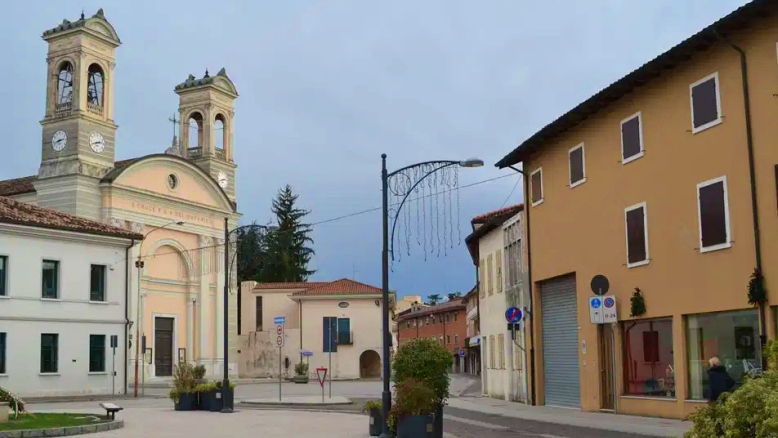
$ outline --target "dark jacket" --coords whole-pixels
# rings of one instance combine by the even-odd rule
[[[709,380],[708,395],[708,401],[717,401],[721,394],[730,390],[734,387],[735,382],[729,375],[725,367],[721,365],[711,367],[708,371]]]

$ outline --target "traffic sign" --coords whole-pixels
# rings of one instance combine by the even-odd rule
[[[591,290],[595,295],[600,296],[604,295],[608,292],[609,288],[609,280],[603,275],[598,274],[593,277],[590,283]]]
[[[614,323],[618,322],[618,318],[616,304],[616,297],[612,295],[603,297],[603,323]]]
[[[600,297],[589,297],[590,317],[590,322],[596,324],[600,324],[604,323],[603,317],[602,300]]]
[[[465,350],[460,350],[459,352],[459,356],[463,358],[464,358],[466,354]]]
[[[320,384],[323,389],[324,384],[326,380],[327,370],[327,368],[322,367],[316,369],[317,377]]]
[[[285,316],[277,316],[275,317],[274,318],[274,324],[278,325],[282,325],[285,324]]]
[[[284,328],[283,324],[279,324],[276,329],[277,335],[277,345],[279,348],[284,346]]]
[[[519,323],[522,319],[522,312],[518,307],[512,306],[507,309],[505,313],[505,317],[508,323]]]

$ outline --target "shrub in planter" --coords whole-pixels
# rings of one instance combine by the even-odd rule
[[[383,416],[382,413],[382,402],[378,400],[368,400],[363,407],[363,413],[367,413],[369,416],[369,436],[380,436],[382,429]]]
[[[195,387],[195,391],[198,396],[198,406],[199,410],[211,411],[216,402],[215,397],[215,393],[217,388],[216,383],[212,382],[206,383],[200,383]]]
[[[223,399],[222,386],[222,381],[213,381],[214,388],[212,392],[213,397],[211,406],[210,407],[210,411],[214,412],[217,411],[221,411],[226,402],[226,406],[230,409],[234,409],[234,393],[235,383],[230,382],[230,386],[228,392],[227,390],[226,399]]]
[[[302,362],[300,362],[295,365],[295,375],[293,378],[294,383],[308,383],[309,380],[308,376],[309,368],[309,364]]]
[[[454,360],[452,352],[448,350],[436,340],[426,339],[415,339],[399,347],[392,363],[394,381],[398,384],[412,378],[423,382],[435,393],[435,437],[442,437],[443,431],[443,406],[450,395],[449,391],[450,381],[448,373],[452,366]]]
[[[409,378],[395,385],[395,400],[391,408],[389,419],[390,427],[396,430],[398,438],[425,438],[432,437],[433,427],[433,414],[438,404],[437,396],[434,390],[424,382],[415,378]]]
[[[683,437],[688,438],[706,438],[722,436],[730,438],[769,438],[778,436],[778,370],[772,367],[758,377],[746,376],[743,385],[732,393],[723,393],[718,402],[706,405],[698,409],[689,416],[689,420],[693,421],[694,425]],[[772,364],[778,363],[778,343],[771,341],[764,352],[768,357],[768,361]]]
[[[193,373],[196,383],[206,383],[205,379],[206,369],[204,365],[200,364],[193,367]]]
[[[10,408],[15,410],[17,413],[26,411],[25,406],[25,402],[20,398],[13,393],[5,389],[0,387],[0,406],[6,405]]]
[[[175,366],[173,372],[173,379],[174,389],[170,391],[169,397],[174,401],[176,410],[192,410],[197,409],[197,394],[195,390],[196,386],[194,375],[194,367],[190,364],[186,363],[182,363]]]

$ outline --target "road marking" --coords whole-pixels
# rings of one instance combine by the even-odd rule
[[[506,427],[493,424],[465,418],[448,415],[444,415],[444,420],[450,420],[459,422],[475,426],[496,430],[506,431],[510,428]]]

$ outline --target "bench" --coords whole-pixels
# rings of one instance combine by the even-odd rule
[[[101,407],[106,410],[106,414],[107,418],[112,420],[115,419],[115,414],[120,411],[124,409],[123,408],[113,403],[107,403],[105,402],[100,404]]]

